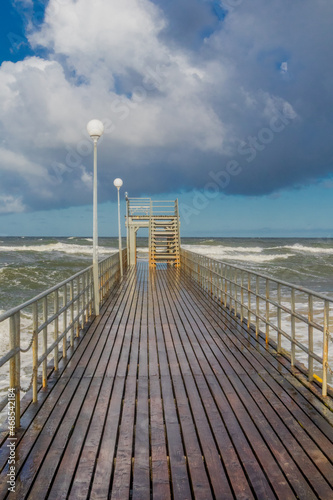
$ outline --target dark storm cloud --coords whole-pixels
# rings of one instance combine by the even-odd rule
[[[103,119],[106,129],[104,139],[99,145],[99,181],[100,201],[114,198],[113,179],[118,176],[123,178],[127,189],[132,195],[151,194],[179,190],[204,189],[213,174],[221,177],[231,161],[238,165],[237,172],[220,190],[228,194],[262,195],[315,182],[332,174],[333,101],[333,67],[331,59],[333,7],[331,2],[303,0],[272,2],[262,0],[217,2],[193,0],[155,2],[131,0],[122,3],[97,0],[93,5],[86,0],[50,0],[41,30],[33,30],[29,37],[32,47],[50,54],[48,58],[30,57],[16,63],[4,63],[0,70],[0,125],[2,133],[0,148],[0,169],[1,175],[0,212],[72,206],[91,202],[91,177],[92,165],[91,144],[84,127],[91,118]]]

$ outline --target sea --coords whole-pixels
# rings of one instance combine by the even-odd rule
[[[333,239],[271,238],[206,238],[182,238],[182,246],[187,249],[228,263],[238,265],[320,293],[333,299]],[[86,237],[0,237],[0,314],[28,300],[90,265],[92,258],[92,238]],[[117,251],[118,247],[118,238],[99,238],[99,258],[105,257]],[[2,322],[0,326],[0,359],[8,350],[8,322]],[[148,259],[148,239],[137,237],[138,258]],[[0,400],[6,385],[0,373]],[[333,366],[333,342],[330,342],[330,365]],[[307,328],[300,330],[300,340],[307,338]],[[27,327],[26,335],[31,335]],[[317,345],[323,345],[321,339]],[[24,318],[29,323],[30,318]]]

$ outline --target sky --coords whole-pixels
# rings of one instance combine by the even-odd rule
[[[117,235],[116,191],[112,182],[117,176],[123,179],[121,211],[125,213],[123,195],[126,190],[130,196],[150,196],[154,199],[179,199],[182,236],[244,236],[333,237],[333,93],[332,32],[333,6],[332,0],[224,0],[45,0],[2,0],[0,50],[0,235],[69,236],[92,235],[92,145],[85,126],[93,117],[103,121],[106,132],[98,144],[99,235],[106,236]]]

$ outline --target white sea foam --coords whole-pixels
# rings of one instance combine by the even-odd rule
[[[241,261],[248,262],[255,262],[259,263],[270,262],[279,259],[287,259],[292,256],[294,255],[292,254],[276,255],[257,255],[250,254],[246,255],[225,255],[221,258],[225,259]]]
[[[258,247],[247,248],[245,247],[237,247],[213,246],[215,247],[204,245],[183,245],[183,248],[207,256],[223,260],[233,260],[245,262],[254,262],[261,263],[273,261],[279,259],[287,259],[294,254],[289,253],[285,254],[262,254],[262,248]]]
[[[324,248],[318,247],[312,246],[314,247],[305,246],[297,243],[293,245],[288,245],[272,247],[266,248],[266,250],[282,250],[286,249],[288,250],[292,250],[296,252],[310,253],[313,254],[322,254],[333,255],[333,248]]]
[[[2,353],[0,357],[9,350],[9,321],[7,318],[7,320],[0,322],[0,353]],[[1,309],[0,310],[0,316],[6,312],[5,310]]]
[[[240,247],[242,246],[234,247],[226,246],[222,245],[218,245],[214,246],[201,244],[203,245],[183,245],[181,246],[189,250],[193,249],[193,250],[201,252],[206,252],[212,254],[229,253],[239,252],[240,253],[260,253],[265,249],[262,247]]]
[[[48,252],[59,252],[69,254],[92,254],[93,250],[93,246],[70,244],[58,242],[54,244],[41,245],[7,246],[0,246],[0,251],[5,252],[41,252],[39,253]],[[107,247],[99,247],[99,254],[105,254],[117,252],[117,248]]]

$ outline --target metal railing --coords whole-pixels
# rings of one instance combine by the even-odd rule
[[[276,337],[276,346],[278,354],[286,350],[290,353],[291,366],[295,365],[297,356],[306,353],[308,380],[311,381],[315,378],[322,383],[322,395],[327,396],[327,383],[328,373],[333,374],[328,362],[329,352],[329,342],[333,340],[329,330],[330,319],[333,315],[333,300],[321,294],[283,281],[186,250],[181,248],[181,265],[184,272],[194,279],[207,291],[244,322],[246,319],[248,328],[253,328],[257,336],[263,331],[267,344]],[[314,362],[321,367],[322,378],[318,377],[314,372]],[[299,334],[303,326],[307,330],[302,332],[302,340]],[[304,332],[307,337],[307,346],[304,342]],[[282,344],[288,345],[288,350]]]
[[[154,216],[161,216],[163,217],[168,216],[172,217],[176,216],[176,201],[174,200],[155,200],[151,202],[151,215]]]
[[[0,316],[0,323],[9,321],[9,330],[10,350],[0,358],[0,369],[8,364],[9,388],[15,392],[15,428],[20,426],[20,404],[21,392],[27,393],[32,387],[32,399],[34,403],[38,401],[39,367],[42,367],[42,386],[46,388],[48,381],[48,362],[53,356],[53,369],[58,370],[59,357],[67,358],[68,344],[74,348],[74,340],[93,314],[94,294],[92,266],[67,279],[30,300],[8,311]],[[120,273],[119,251],[99,263],[99,291],[101,304],[105,301]],[[21,384],[22,377],[21,358],[26,352],[31,354],[29,365],[31,376],[28,387],[23,388]],[[0,412],[8,405],[8,395],[0,401]],[[125,268],[127,264],[126,250],[123,250],[123,261]],[[28,345],[23,348],[23,332],[26,340],[28,339]],[[28,317],[28,326],[21,327],[23,317],[25,324]]]
[[[176,216],[176,207],[175,200],[151,200],[151,198],[127,198],[127,211],[129,217],[149,217],[154,215],[157,216]]]
[[[127,206],[128,216],[133,217],[143,217],[145,216],[149,217],[150,215],[151,202],[151,198],[128,198],[127,201]]]

